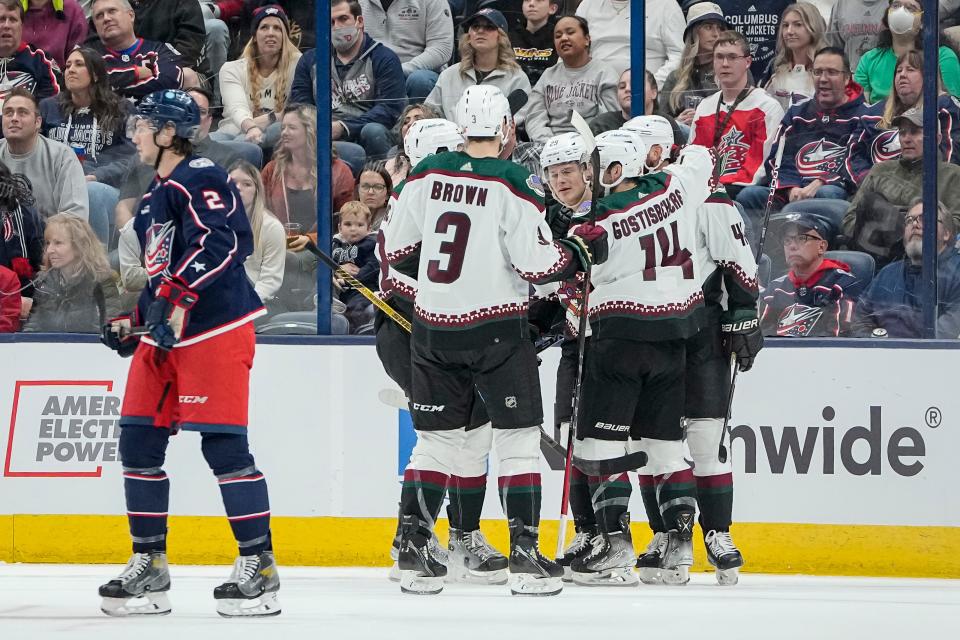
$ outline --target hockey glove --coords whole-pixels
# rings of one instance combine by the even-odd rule
[[[566,237],[570,227],[572,213],[570,209],[558,203],[558,204],[548,210],[546,219],[554,239],[558,239]]]
[[[133,355],[139,343],[139,338],[128,334],[133,325],[133,321],[131,315],[122,315],[112,319],[107,323],[101,327],[101,333],[100,338],[102,343],[118,353],[122,357],[129,357]]]
[[[747,372],[752,368],[756,356],[763,346],[764,339],[755,312],[747,310],[725,312],[721,317],[721,330],[725,352],[736,354],[737,363],[741,372]]]
[[[572,250],[579,259],[584,271],[589,264],[598,265],[606,261],[608,257],[608,244],[607,233],[603,228],[590,223],[585,223],[574,228],[568,237],[558,241]]]
[[[161,349],[170,350],[181,338],[188,321],[189,312],[199,299],[198,294],[187,287],[184,283],[174,280],[164,279],[157,288],[155,295],[155,299],[147,309],[145,320],[151,337]]]

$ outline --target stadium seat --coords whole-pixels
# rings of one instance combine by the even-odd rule
[[[858,298],[869,285],[875,273],[875,261],[873,257],[866,253],[858,251],[837,251],[827,251],[824,255],[825,258],[830,259],[847,264],[850,268],[851,273],[857,278],[857,285],[849,289],[845,292],[849,297]]]
[[[257,328],[257,333],[263,335],[317,335],[317,311],[298,311],[278,314],[272,317],[266,322]],[[342,314],[334,314],[331,319],[331,335],[344,335],[349,333],[349,323]]]

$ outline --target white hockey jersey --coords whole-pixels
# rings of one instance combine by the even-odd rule
[[[637,188],[609,195],[598,202],[596,223],[608,232],[609,260],[593,268],[589,313],[593,337],[655,341],[688,338],[700,330],[704,297],[702,289],[704,263],[699,253],[697,212],[710,195],[714,163],[709,151],[704,147],[688,146],[681,153],[676,164],[669,166],[662,172],[641,177]]]
[[[744,234],[742,217],[725,191],[717,191],[708,198],[698,211],[698,248],[696,254],[700,262],[698,271],[702,275],[705,300],[709,310],[722,311],[723,293],[727,293],[726,308],[732,311],[746,310],[756,312],[758,295],[757,266],[754,255]]]
[[[398,191],[398,198],[390,214],[384,242],[386,261],[400,273],[417,279],[414,315],[414,338],[432,349],[447,350],[473,349],[507,341],[516,342],[528,338],[527,311],[529,300],[529,282],[538,283],[560,279],[574,274],[578,263],[570,250],[550,240],[551,233],[544,217],[543,192],[540,179],[512,162],[491,158],[474,158],[461,151],[434,155],[421,162]]]

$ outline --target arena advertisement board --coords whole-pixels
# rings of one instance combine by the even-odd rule
[[[739,377],[732,422],[736,521],[763,523],[960,526],[960,497],[946,490],[952,483],[951,451],[960,450],[960,401],[946,376],[937,376],[960,352],[919,349],[768,349],[759,357],[755,370]],[[250,437],[257,464],[268,477],[273,514],[281,516],[393,517],[396,511],[399,473],[416,439],[407,412],[380,401],[380,390],[396,388],[383,372],[373,346],[259,345],[251,384]],[[117,446],[119,409],[128,363],[96,344],[12,344],[3,345],[7,365],[0,372],[0,424],[7,428],[0,438],[0,458],[5,462],[0,483],[0,514],[124,514],[123,492]],[[166,467],[171,479],[171,514],[216,515],[222,512],[219,493],[200,453],[198,433],[181,433],[171,440]],[[558,517],[561,477],[559,461],[542,460],[544,519]],[[553,378],[560,350],[545,352],[541,372],[547,431],[552,432]],[[496,494],[496,460],[493,454],[484,518],[502,518]],[[632,508],[640,520],[643,512],[636,491]]]

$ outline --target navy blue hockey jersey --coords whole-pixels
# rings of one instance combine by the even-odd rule
[[[48,58],[42,50],[37,50],[25,43],[23,42],[11,58],[0,58],[0,106],[4,102],[11,91],[16,88],[26,89],[40,100],[44,98],[56,95],[60,92],[59,69],[52,58]]]
[[[139,37],[133,46],[123,51],[115,51],[106,47],[100,42],[92,43],[93,48],[102,54],[111,86],[120,94],[138,101],[150,93],[161,90],[180,88],[182,81],[182,71],[179,64],[180,53],[168,44],[144,39]],[[136,67],[147,67],[153,71],[153,78],[137,79]]]
[[[266,312],[242,265],[253,250],[253,234],[238,192],[223,169],[207,159],[194,156],[183,160],[166,179],[155,178],[148,192],[141,201],[134,225],[143,253],[143,260],[149,280],[138,302],[138,314],[141,319],[154,299],[154,290],[163,278],[179,279],[199,294],[199,299],[190,312],[189,319],[178,347],[195,343],[241,325]]]

